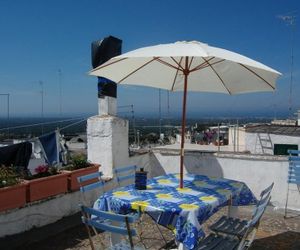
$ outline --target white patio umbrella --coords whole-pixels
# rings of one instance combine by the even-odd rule
[[[127,84],[132,85],[147,86],[174,91],[183,91],[182,120],[181,146],[180,157],[180,187],[183,188],[183,171],[186,106],[187,91],[213,92],[233,95],[234,94],[253,92],[271,91],[275,90],[275,83],[280,73],[271,68],[251,59],[241,55],[224,49],[213,47],[203,43],[195,41],[187,42],[184,41],[147,47],[142,48],[128,52],[110,59],[105,63],[90,71],[90,75],[105,77],[119,84]]]

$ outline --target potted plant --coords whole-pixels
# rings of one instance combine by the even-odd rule
[[[27,202],[31,202],[43,199],[63,193],[67,193],[67,184],[68,174],[64,173],[58,172],[56,167],[45,165],[39,165],[35,170],[36,174],[27,177],[28,182],[27,195]]]
[[[73,156],[72,156],[70,160],[70,164],[69,165],[65,167],[63,172],[68,173],[69,176],[68,181],[68,187],[69,191],[75,191],[80,189],[79,185],[77,181],[77,177],[89,174],[98,171],[99,171],[100,164],[89,163],[87,160],[86,156],[82,154],[77,154]]]
[[[18,174],[14,168],[5,166],[1,165],[3,166],[0,166],[0,211],[2,211],[15,208],[22,207],[25,205],[26,201],[26,185],[20,178]]]

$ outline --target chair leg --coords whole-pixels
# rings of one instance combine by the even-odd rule
[[[144,246],[147,250],[147,248],[143,240],[149,240],[153,239],[154,240],[159,240],[155,238],[148,238],[141,236],[143,235],[143,231],[139,228],[139,237],[141,242]],[[164,236],[158,224],[156,223],[154,223],[161,237],[165,243],[165,245],[169,243],[168,242]],[[141,226],[141,223],[144,217],[145,217],[145,213],[142,213],[142,214],[141,218],[139,222],[139,226]],[[152,220],[151,216],[148,215],[151,219]]]
[[[105,245],[102,239],[97,231],[95,227],[92,227],[93,230],[95,234],[99,240],[100,243],[103,247],[105,250]]]
[[[90,244],[92,250],[95,250],[95,247],[93,243],[91,233],[89,227],[85,224],[86,229],[88,233],[89,240]]]
[[[167,241],[163,235],[163,234],[160,228],[158,227],[160,226],[155,223],[156,226],[162,238],[167,245]]]
[[[289,194],[289,184],[288,182],[287,195],[285,206],[285,212],[284,217],[286,220],[287,216],[287,209]]]
[[[258,228],[259,227],[255,227],[252,231],[250,236],[247,240],[247,247],[250,247],[255,238]]]

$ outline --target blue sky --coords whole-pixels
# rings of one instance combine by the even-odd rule
[[[300,1],[295,0],[209,1],[191,0],[187,1],[177,0],[128,1],[104,0],[83,1],[79,0],[25,1],[0,0],[0,29],[1,33],[0,60],[0,93],[11,93],[11,116],[39,116],[41,112],[41,86],[38,81],[43,81],[45,94],[44,101],[45,116],[52,116],[59,113],[59,78],[58,69],[62,70],[62,111],[64,115],[93,114],[97,113],[97,79],[86,74],[91,69],[90,42],[112,35],[123,40],[123,52],[145,46],[173,42],[180,40],[198,40],[219,47],[228,49],[245,55],[261,62],[281,72],[283,76],[278,80],[278,90],[274,93],[261,93],[230,96],[220,94],[188,93],[188,116],[202,116],[249,114],[288,114],[290,60],[290,27],[275,16],[295,10],[299,12]],[[158,113],[158,89],[134,87],[118,87],[118,105],[133,105],[137,115],[154,114]],[[300,38],[298,17],[295,33],[294,60],[294,79],[292,101],[293,110],[300,108],[299,90],[300,59]],[[171,114],[179,117],[181,113],[181,93],[170,93]],[[6,115],[6,101],[3,95],[0,99],[0,117]],[[164,116],[167,109],[166,91],[162,91],[162,110]]]

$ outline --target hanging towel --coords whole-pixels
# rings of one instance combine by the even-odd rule
[[[26,170],[32,153],[32,144],[29,142],[21,142],[23,143],[14,144],[9,146],[1,147],[0,148],[0,164],[4,164],[2,165],[8,166],[12,165],[18,167],[24,167]]]
[[[55,132],[50,133],[45,135],[43,135],[38,138],[42,146],[45,156],[46,160],[49,165],[51,165],[59,163],[59,149],[57,137],[57,133]]]

